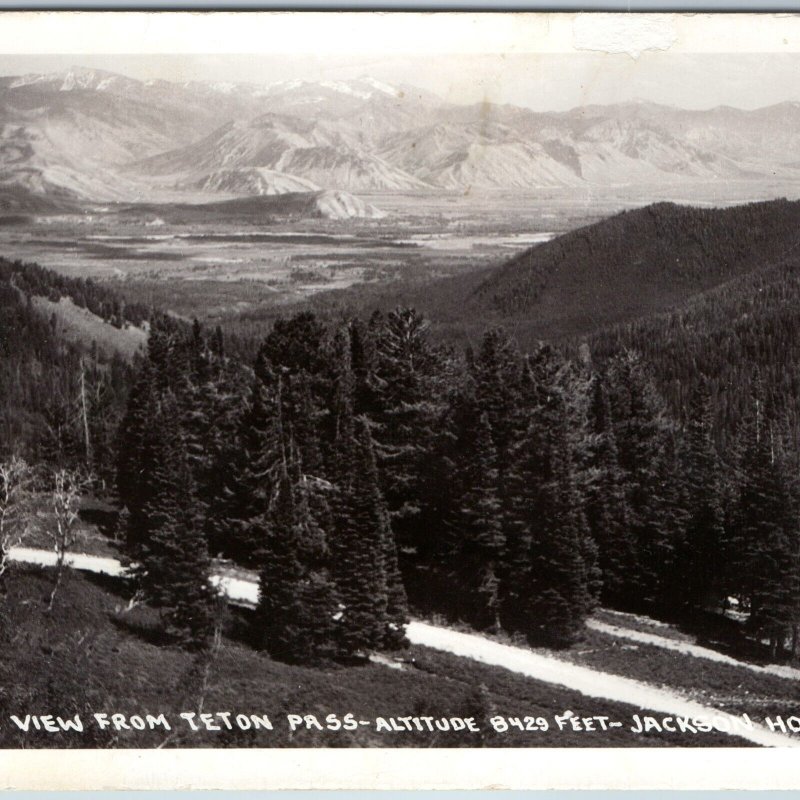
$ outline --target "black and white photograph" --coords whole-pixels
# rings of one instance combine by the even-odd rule
[[[589,14],[260,13],[6,14],[0,39],[0,748],[7,750],[724,748],[782,748],[800,746],[800,17]]]

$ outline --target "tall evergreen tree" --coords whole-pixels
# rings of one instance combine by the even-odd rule
[[[225,516],[226,480],[236,462],[238,424],[241,416],[246,383],[244,370],[227,360],[210,346],[200,325],[195,321],[190,338],[185,338],[181,344],[188,352],[185,362],[189,368],[173,381],[181,409],[182,426],[192,473],[196,486],[198,524],[204,529],[215,548],[227,555],[227,525],[219,524]]]
[[[329,403],[331,411],[332,426],[331,435],[334,456],[331,460],[336,463],[336,469],[340,470],[346,468],[340,461],[353,455],[351,449],[338,446],[343,442],[348,441],[354,434],[355,407],[354,402],[356,382],[352,364],[352,349],[349,329],[341,326],[334,334],[331,347],[331,382]]]
[[[516,344],[503,329],[495,328],[484,333],[479,350],[475,355],[468,354],[468,369],[475,383],[475,395],[479,410],[487,415],[498,460],[498,468],[502,487],[509,460],[509,452],[519,435],[520,417],[524,404],[522,395],[524,383],[529,377]]]
[[[686,537],[686,502],[684,482],[680,470],[677,438],[674,432],[670,432],[665,436],[660,450],[655,453],[652,473],[649,485],[649,499],[640,518],[637,530],[637,554],[635,576],[637,584],[633,602],[638,605],[643,602],[660,605],[672,604],[676,587],[675,564],[675,549]]]
[[[564,402],[557,391],[543,392],[525,438],[518,446],[515,489],[517,516],[516,523],[525,533],[524,538],[529,544],[528,566],[519,570],[515,580],[522,580],[525,591],[515,598],[520,607],[510,609],[512,626],[525,631],[532,640],[560,646],[571,643],[579,636],[585,619],[594,607],[599,587],[595,548],[589,533],[576,487],[566,422],[567,414]]]
[[[680,493],[678,489],[672,426],[667,416],[665,405],[638,354],[627,351],[613,358],[608,368],[609,400],[617,445],[619,464],[622,469],[630,521],[636,544],[636,563],[628,602],[636,604],[644,600],[656,600],[662,596],[673,562],[673,550],[676,538],[680,537]]]
[[[795,504],[785,471],[779,442],[775,439],[772,421],[765,412],[765,404],[757,383],[741,469],[742,479],[731,539],[737,592],[749,610],[749,626],[760,635],[769,638],[773,656],[782,648],[786,637],[791,633],[796,646],[796,632],[800,614],[800,535]]]
[[[356,360],[354,366],[354,402],[371,405],[367,410],[374,427],[373,433],[386,503],[397,538],[405,546],[427,553],[430,549],[430,531],[424,523],[424,500],[431,455],[436,437],[436,425],[443,411],[441,378],[443,356],[430,342],[428,321],[413,309],[397,308],[386,315],[374,315],[368,329],[374,343],[371,352],[358,328],[351,327],[351,352]],[[364,376],[368,355],[372,355],[371,370]]]
[[[698,384],[689,399],[686,424],[683,433],[680,463],[684,497],[685,521],[683,535],[675,547],[675,585],[672,603],[683,602],[701,604],[707,600],[720,597],[724,578],[725,540],[722,479],[720,466],[713,439],[711,397],[706,385]]]
[[[282,396],[283,384],[281,378],[272,373],[271,365],[260,354],[256,362],[255,373],[248,401],[241,415],[236,438],[237,450],[232,454],[224,480],[223,499],[219,505],[217,527],[212,538],[219,548],[245,565],[257,567],[258,562],[257,552],[264,539],[264,516],[269,508],[276,490],[281,467],[285,455],[286,427],[284,422]]]
[[[332,544],[335,582],[343,605],[340,627],[343,650],[348,653],[363,652],[384,647],[395,647],[404,643],[404,630],[407,619],[405,594],[396,563],[396,547],[379,485],[373,445],[367,421],[362,418],[355,424],[344,421],[340,428],[342,435],[337,443],[339,471],[336,476],[337,492],[334,512],[335,534]]]
[[[150,406],[153,412],[151,422],[160,435],[152,444],[148,495],[142,507],[131,509],[130,521],[134,521],[134,512],[145,530],[139,530],[132,555],[137,559],[133,571],[136,583],[146,600],[160,609],[168,633],[184,643],[198,646],[203,644],[209,632],[213,594],[210,584],[210,560],[204,535],[197,525],[194,510],[194,486],[178,418],[178,410],[176,400],[168,393]]]
[[[590,533],[598,548],[599,565],[602,575],[604,598],[617,601],[632,594],[631,580],[635,567],[636,552],[631,527],[623,474],[619,465],[616,441],[607,397],[601,376],[596,373],[591,380],[589,389],[588,426],[585,460],[586,480],[585,514]]]
[[[501,517],[496,456],[487,415],[479,413],[472,402],[463,402],[456,417],[458,428],[457,457],[453,479],[457,486],[453,512],[451,520],[449,558],[454,562],[453,579],[463,590],[460,600],[461,607],[468,609],[468,619],[478,627],[499,629],[500,625],[501,592],[500,581],[501,563],[506,548]]]
[[[153,409],[151,403],[156,397],[153,374],[146,361],[140,371],[129,395],[126,410],[120,425],[117,437],[117,467],[116,471],[117,491],[121,506],[130,509],[139,508],[143,505],[148,462],[152,463],[152,457],[145,453],[148,431],[152,431],[148,415]]]
[[[292,432],[292,437],[302,457],[305,468],[314,471],[319,469],[321,439],[325,439],[329,424],[330,363],[331,359],[328,330],[311,313],[305,312],[286,320],[278,319],[258,352],[256,371],[268,390],[274,392],[277,381],[281,383],[281,411],[286,428]]]
[[[520,469],[518,447],[527,430],[531,409],[535,403],[533,373],[523,360],[515,343],[504,330],[497,328],[486,331],[476,354],[467,353],[467,365],[469,376],[473,384],[476,413],[486,415],[495,453],[497,474],[497,493],[500,506],[499,515],[505,547],[505,552],[498,566],[504,625],[514,627],[512,620],[521,610],[521,597],[525,591],[525,581],[519,579],[529,565],[530,530],[525,521],[525,511],[519,508],[522,496],[519,475]]]
[[[302,471],[297,452],[291,446],[281,464],[275,494],[263,520],[264,538],[257,555],[260,566],[259,602],[256,618],[264,645],[271,655],[281,660],[306,663],[335,655],[336,649],[334,618],[337,612],[337,598],[326,567],[327,547],[325,534],[309,500],[310,488]]]

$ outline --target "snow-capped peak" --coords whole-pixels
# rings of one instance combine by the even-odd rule
[[[121,76],[108,72],[83,68],[74,67],[63,74],[63,80],[59,91],[71,91],[77,89],[93,89],[99,91],[106,91],[113,85],[120,80]]]
[[[35,84],[50,85],[46,88],[54,87],[61,91],[66,92],[78,89],[101,91],[107,91],[113,87],[123,89],[139,83],[138,81],[108,71],[79,67],[73,67],[65,71],[41,74],[28,74],[17,77],[9,84],[9,88],[19,88]]]
[[[320,86],[334,91],[341,94],[354,96],[360,99],[369,99],[371,92],[360,89],[352,83],[341,81],[321,81]]]
[[[292,91],[308,84],[309,82],[298,79],[293,80],[281,81],[270,84],[265,87],[267,91],[281,92],[288,91]]]
[[[397,96],[400,94],[400,90],[386,83],[370,77],[362,77],[360,82],[370,85],[376,90],[391,96]]]
[[[52,75],[34,74],[27,74],[15,78],[8,86],[13,89],[44,82],[52,79]]]
[[[372,98],[377,94],[384,94],[395,98],[401,92],[390,85],[369,77],[362,77],[355,80],[343,81],[323,81],[319,85],[346,95],[350,95],[365,100]]]
[[[362,77],[354,80],[323,80],[318,82],[303,80],[291,80],[274,83],[266,87],[265,92],[269,94],[281,94],[300,91],[315,92],[326,90],[363,100],[367,100],[378,94],[396,97],[401,94],[400,90],[388,84],[369,77]]]

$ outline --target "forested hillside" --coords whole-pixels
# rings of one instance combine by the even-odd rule
[[[583,326],[589,328],[616,316],[628,317],[663,308],[695,292],[772,263],[795,251],[800,243],[800,202],[777,201],[716,209],[704,209],[662,203],[623,213],[534,247],[503,265],[473,291],[470,299],[506,315],[537,312],[547,314],[550,308],[561,308],[562,327],[577,313],[581,315]]]
[[[66,298],[97,316],[99,323],[121,328],[128,324],[140,324],[150,317],[143,307],[124,304],[114,293],[90,281],[66,278],[36,265],[0,260],[0,432],[0,457],[15,453],[31,460],[63,465],[85,464],[108,484],[113,483],[114,466],[113,441],[126,398],[131,376],[131,365],[118,355],[106,353],[94,340],[78,341],[66,336],[55,314],[45,315],[35,301],[41,297],[54,302]]]
[[[259,350],[252,377],[232,373],[218,343],[196,326],[193,336],[168,328],[156,328],[122,430],[118,479],[128,553],[143,566],[141,592],[167,610],[176,635],[194,641],[203,627],[202,575],[207,575],[210,551],[261,571],[262,590],[255,635],[276,658],[311,661],[400,645],[406,606],[466,622],[480,629],[518,633],[535,643],[562,646],[580,638],[584,620],[598,602],[688,614],[739,598],[754,634],[769,639],[776,655],[796,629],[800,604],[800,531],[794,511],[800,497],[791,476],[792,442],[786,435],[785,416],[758,379],[745,403],[739,446],[720,452],[715,441],[710,390],[698,380],[681,418],[670,412],[645,361],[627,349],[595,363],[586,349],[572,362],[545,344],[524,355],[502,329],[488,329],[476,351],[463,357],[432,342],[426,320],[410,309],[327,327],[307,313],[277,322]],[[188,611],[180,598],[194,597]]]
[[[624,212],[530,248],[498,266],[419,285],[393,286],[369,292],[369,303],[388,310],[398,301],[425,310],[444,339],[461,343],[476,340],[487,325],[502,325],[513,331],[522,346],[528,348],[540,340],[559,341],[676,308],[695,295],[739,277],[778,264],[798,253],[800,242],[800,201],[779,200],[722,208],[698,208],[662,203]],[[335,300],[359,306],[358,300],[343,293]],[[322,297],[319,309],[327,306]]]
[[[800,252],[772,267],[738,279],[696,297],[677,310],[602,331],[589,338],[590,349],[600,361],[625,348],[638,352],[651,367],[675,414],[682,415],[692,391],[701,383],[707,386],[712,396],[715,428],[719,443],[725,451],[737,446],[756,380],[760,381],[771,404],[775,406],[795,440],[800,428],[800,258]]]
[[[12,262],[0,258],[0,280],[13,285],[25,296],[40,296],[56,301],[63,297],[70,297],[77,306],[84,308],[116,327],[122,327],[126,324],[138,325],[149,320],[152,311],[149,307],[136,303],[127,303],[114,291],[90,279],[70,278],[32,263]]]
[[[73,449],[83,467],[96,470],[95,441],[115,464],[120,537],[134,573],[138,596],[160,609],[167,637],[191,647],[205,647],[214,626],[215,599],[208,582],[212,555],[260,572],[260,605],[252,623],[254,641],[281,660],[313,662],[403,646],[408,608],[557,647],[575,642],[597,603],[690,615],[738,599],[754,637],[770,641],[773,655],[795,647],[800,605],[800,484],[793,478],[797,464],[795,384],[798,282],[794,264],[792,223],[798,206],[779,200],[768,215],[761,205],[711,213],[660,206],[617,217],[559,245],[564,252],[589,252],[605,235],[610,245],[595,257],[616,280],[639,269],[694,296],[681,310],[574,340],[563,352],[542,342],[523,349],[500,327],[487,327],[465,353],[441,343],[426,317],[407,307],[326,322],[307,311],[277,320],[263,338],[252,365],[227,348],[223,334],[151,314],[149,341],[133,382],[122,379],[102,436],[83,424],[86,379],[128,373],[60,343],[25,299],[31,293],[68,294],[125,326],[128,310],[91,283],[61,283],[44,269],[5,266],[9,337],[30,329],[14,360],[29,382],[59,375],[68,385],[64,430],[75,430]],[[20,433],[20,410],[39,406],[12,393],[5,412],[30,458],[53,461],[65,456]],[[658,230],[637,252],[649,264],[612,265],[626,254],[620,236],[633,219]],[[691,243],[670,261],[666,253],[682,235]],[[121,425],[114,426],[127,386],[132,384]]]

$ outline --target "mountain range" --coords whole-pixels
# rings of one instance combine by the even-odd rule
[[[0,184],[20,186],[35,194],[103,201],[218,195],[230,197],[335,190],[350,192],[513,190],[678,184],[723,181],[800,183],[800,103],[789,102],[750,111],[721,106],[708,110],[687,110],[645,102],[580,107],[562,113],[486,103],[458,106],[421,89],[364,78],[344,81],[293,81],[261,85],[252,83],[142,81],[105,71],[74,68],[67,72],[0,77]]]

